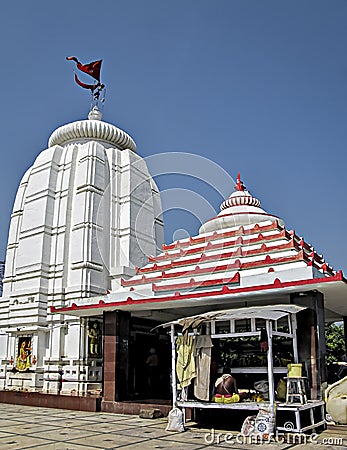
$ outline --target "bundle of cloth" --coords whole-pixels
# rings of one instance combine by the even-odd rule
[[[327,412],[336,423],[345,425],[347,422],[347,377],[344,378],[329,386],[326,391],[326,406]]]
[[[210,373],[212,341],[210,335],[198,335],[194,337],[186,333],[176,339],[176,345],[177,356],[176,367],[176,371],[179,383],[177,388],[182,389],[188,387],[194,379],[194,396],[200,400],[208,401],[210,396]]]

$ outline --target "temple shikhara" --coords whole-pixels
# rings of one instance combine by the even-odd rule
[[[101,388],[102,372],[102,316],[87,320],[61,314],[51,314],[50,309],[65,306],[67,302],[98,296],[117,289],[123,279],[135,273],[134,264],[145,265],[148,254],[155,254],[157,246],[162,244],[163,236],[160,195],[143,159],[136,154],[136,145],[128,134],[116,127],[101,120],[101,113],[95,108],[89,113],[89,119],[67,124],[54,131],[49,140],[47,149],[40,153],[33,165],[26,173],[21,181],[13,208],[7,249],[3,296],[0,301],[0,346],[1,356],[0,389],[8,389],[21,387],[31,391],[80,393]],[[25,366],[17,363],[22,346],[27,354]],[[98,340],[98,345],[88,346],[88,340]]]
[[[260,380],[266,379],[270,385],[267,400],[273,405],[277,401],[274,388],[281,378],[290,379],[288,365],[301,366],[299,377],[305,380],[305,392],[291,394],[299,399],[297,409],[323,409],[323,388],[327,381],[324,324],[329,321],[347,321],[347,283],[341,271],[334,270],[320,253],[294,231],[287,228],[281,218],[262,209],[260,201],[246,189],[239,174],[235,186],[230,186],[231,195],[221,204],[219,214],[201,225],[198,235],[163,245],[163,226],[160,193],[143,159],[137,154],[134,140],[124,131],[104,121],[98,107],[94,105],[87,119],[66,124],[56,129],[49,138],[48,147],[39,154],[20,182],[12,213],[7,248],[3,294],[0,298],[0,390],[8,394],[14,391],[33,393],[30,401],[35,404],[35,393],[56,395],[55,407],[71,397],[95,401],[95,407],[110,412],[139,412],[134,405],[158,404],[166,414],[173,402],[181,408],[230,408],[253,409],[258,401],[222,401],[223,395],[212,398],[214,382],[226,366],[237,380],[239,387],[249,391]],[[185,336],[201,343],[200,348],[206,348],[207,359],[197,359],[191,375],[179,372],[180,357],[179,340]],[[293,408],[293,402],[284,398],[277,411]],[[324,422],[323,415],[315,413],[311,428]],[[187,385],[182,380],[186,375],[190,379]],[[304,427],[296,422],[299,432]]]

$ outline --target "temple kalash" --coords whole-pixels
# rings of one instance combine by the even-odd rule
[[[337,393],[327,383],[326,349],[324,323],[347,320],[347,283],[341,271],[335,271],[312,246],[286,227],[280,218],[263,210],[260,201],[247,190],[238,175],[234,192],[221,204],[220,213],[202,225],[197,235],[164,246],[160,193],[144,161],[136,152],[136,144],[126,132],[104,121],[98,107],[93,107],[88,118],[61,126],[49,138],[48,147],[39,154],[20,182],[12,213],[8,241],[3,295],[0,300],[0,401],[75,409],[139,414],[142,409],[153,409],[169,416],[169,426],[181,428],[191,418],[208,421],[226,414],[238,414],[244,433],[268,433],[274,429],[299,433],[324,428],[327,408],[325,393],[329,391],[334,420],[346,423],[346,400],[339,398],[346,389],[338,382]],[[335,412],[343,404],[344,413]],[[141,221],[140,230],[134,223]]]

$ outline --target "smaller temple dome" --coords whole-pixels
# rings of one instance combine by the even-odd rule
[[[259,200],[251,196],[251,195],[248,191],[240,192],[236,191],[226,200],[222,203],[220,207],[221,211],[228,208],[235,206],[245,205],[259,207],[261,205]]]
[[[271,214],[269,214],[262,209],[260,201],[249,193],[241,180],[239,172],[235,187],[235,191],[220,206],[221,211],[218,216],[208,221],[202,225],[199,231],[200,234],[219,230],[236,226],[243,226],[252,225],[266,221],[272,221],[277,220],[280,225],[284,226],[283,220]]]
[[[55,145],[65,146],[75,142],[84,142],[90,140],[100,141],[120,149],[122,150],[129,149],[136,152],[136,145],[134,141],[127,133],[113,125],[102,121],[102,113],[95,107],[90,112],[88,116],[88,120],[83,120],[69,123],[60,127],[53,132],[49,139],[48,144],[49,148]]]

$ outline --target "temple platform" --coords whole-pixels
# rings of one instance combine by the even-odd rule
[[[101,411],[101,397],[92,397],[72,396],[49,394],[36,392],[16,391],[0,391],[0,403],[20,405],[39,407],[53,408],[95,412]]]
[[[261,444],[251,444],[243,443],[231,445],[231,439],[237,439],[239,431],[235,430],[230,422],[228,428],[204,428],[192,421],[187,422],[187,431],[183,433],[166,432],[167,418],[149,419],[144,419],[134,416],[122,414],[110,414],[102,412],[73,411],[51,408],[41,408],[0,403],[0,449],[49,448],[64,448],[85,449],[88,442],[88,450],[95,450],[115,448],[150,450],[154,448],[217,449],[233,448],[256,449],[265,447]],[[313,448],[323,446],[332,450],[340,450],[347,447],[347,426],[340,426],[327,430],[312,437],[313,443],[310,443],[310,436],[304,435],[289,436],[289,440],[284,439],[268,444],[266,448],[280,450]]]
[[[101,397],[60,395],[21,391],[0,391],[0,403],[30,406],[84,411],[99,412],[105,412],[119,414],[139,415],[141,409],[159,409],[165,418],[171,408],[171,400],[149,399],[143,399],[135,401],[112,402],[108,401],[103,401]]]

